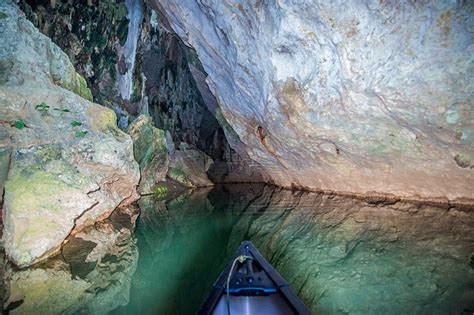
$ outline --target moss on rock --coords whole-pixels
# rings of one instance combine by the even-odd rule
[[[165,134],[164,131],[154,127],[151,118],[141,114],[129,127],[128,132],[134,142],[134,155],[136,160],[139,164],[141,173],[141,180],[139,190],[142,193],[154,193],[153,187],[159,182],[165,179],[168,168],[168,152],[166,146]]]
[[[193,183],[190,181],[189,176],[183,169],[184,168],[177,166],[179,167],[173,167],[169,169],[168,175],[170,178],[186,187],[194,187]]]
[[[68,234],[74,223],[72,219],[82,212],[81,206],[90,207],[94,202],[87,197],[88,186],[94,185],[78,173],[73,167],[63,162],[54,163],[46,168],[41,166],[31,167],[36,158],[27,161],[23,159],[21,161],[22,167],[15,168],[5,184],[5,204],[7,205],[5,223],[5,244],[11,257],[19,267],[30,264],[45,253],[55,249]],[[66,202],[60,200],[64,198],[71,198]],[[48,230],[48,239],[43,238]],[[45,151],[37,151],[38,156]]]

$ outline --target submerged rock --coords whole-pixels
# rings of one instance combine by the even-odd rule
[[[112,110],[90,102],[79,96],[88,96],[83,80],[79,80],[81,88],[77,91],[76,86],[78,76],[68,58],[62,51],[28,21],[16,6],[7,1],[0,4],[0,10],[5,16],[0,22],[2,26],[0,53],[3,79],[0,86],[0,149],[11,150],[10,163],[2,163],[2,174],[8,166],[8,177],[5,184],[5,196],[3,212],[4,228],[3,240],[7,255],[16,264],[23,267],[34,263],[58,250],[61,244],[68,235],[107,217],[119,205],[126,205],[137,199],[136,189],[139,179],[139,168],[133,157],[132,139],[116,127],[116,117]]]
[[[128,133],[134,142],[134,152],[135,158],[140,165],[141,175],[140,185],[138,189],[141,194],[148,194],[153,192],[153,187],[158,183],[165,180],[168,169],[169,161],[164,131],[154,127],[152,120],[149,116],[141,115],[128,127]]]
[[[474,293],[471,284],[474,278],[469,262],[474,248],[470,231],[474,228],[474,216],[471,209],[466,212],[462,209],[451,208],[448,212],[443,208],[421,204],[372,202],[332,195],[286,191],[267,186],[262,189],[244,190],[238,187],[224,186],[220,192],[216,191],[208,197],[214,206],[232,209],[238,213],[229,236],[228,253],[231,254],[243,239],[251,239],[269,261],[277,269],[314,313],[333,314],[341,313],[354,314],[459,313],[473,310],[474,304],[467,298]]]
[[[455,199],[466,198],[474,199],[474,170],[464,166],[474,159],[472,81],[473,6],[471,2],[378,2],[363,4],[358,1],[216,1],[212,2],[160,0],[153,2],[168,19],[170,25],[183,41],[195,49],[207,75],[206,80],[218,101],[222,116],[218,118],[227,131],[233,131],[243,145],[230,144],[243,156],[248,156],[262,166],[277,184],[285,186],[292,185],[354,193],[383,193],[412,198],[422,197]],[[461,164],[456,156],[463,156]]]

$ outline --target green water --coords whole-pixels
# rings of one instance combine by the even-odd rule
[[[117,216],[108,228],[101,227],[78,236],[64,249],[62,259],[36,269],[12,273],[10,287],[14,295],[22,297],[22,304],[11,313],[68,314],[194,314],[232,254],[242,240],[251,240],[290,284],[303,301],[317,314],[472,314],[474,307],[474,214],[473,210],[445,209],[424,205],[370,203],[342,197],[278,190],[267,186],[251,185],[239,186],[233,185],[185,195],[164,202],[147,196],[140,200],[141,213],[133,236],[124,226],[125,219]],[[106,238],[115,240],[107,245],[93,245]]]
[[[138,267],[132,281],[130,303],[121,312],[128,313],[190,314],[196,311],[229,258],[242,240],[251,240],[290,283],[295,291],[316,313],[346,314],[456,313],[472,310],[474,274],[470,259],[473,247],[473,215],[424,206],[399,205],[385,206],[370,204],[355,200],[310,194],[297,194],[254,186],[249,188],[230,188],[188,197],[163,206],[146,199],[141,202],[143,213],[136,232],[139,250]]]

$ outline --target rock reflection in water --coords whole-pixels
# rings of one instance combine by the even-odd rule
[[[193,314],[208,293],[213,283],[241,241],[249,238],[279,271],[308,306],[317,314],[395,314],[416,313],[431,314],[462,313],[471,314],[474,309],[474,212],[470,209],[411,204],[400,202],[363,201],[339,196],[289,191],[261,185],[225,185],[213,189],[189,192],[175,199],[163,201],[144,196],[139,202],[141,213],[134,238],[131,232],[136,213],[115,211],[110,220],[71,237],[58,257],[34,268],[8,272],[7,290],[10,297],[5,304],[13,313],[62,314]]]
[[[4,306],[11,314],[106,314],[120,306],[129,303],[131,277],[135,271],[138,258],[138,252],[133,235],[134,222],[138,214],[137,209],[117,209],[109,219],[99,223],[73,236],[69,237],[60,254],[44,263],[33,268],[13,270],[13,267],[8,268],[6,285],[8,298]]]
[[[472,210],[393,202],[385,203],[376,200],[369,202],[337,196],[288,191],[257,185],[228,185],[209,191],[202,191],[167,202],[144,198],[140,201],[142,213],[138,225],[137,234],[140,257],[138,267],[133,279],[130,304],[115,311],[122,314],[129,313],[191,314],[197,309],[230,256],[242,240],[250,238],[314,312],[331,314],[348,313],[355,314],[446,313],[473,312],[474,272],[470,262],[474,249],[474,216]]]

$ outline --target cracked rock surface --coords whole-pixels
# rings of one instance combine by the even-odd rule
[[[136,269],[138,258],[138,252],[133,234],[136,219],[138,215],[138,209],[130,207],[115,210],[109,219],[102,221],[94,226],[89,226],[75,235],[68,237],[67,242],[61,249],[61,254],[45,262],[32,267],[19,270],[8,267],[6,273],[9,279],[3,283],[8,293],[4,308],[11,314],[106,314],[120,306],[126,305],[129,300],[131,279]]]
[[[472,60],[474,23],[472,2],[446,2],[440,3],[333,1],[290,0],[272,1],[180,1],[165,0],[154,2],[167,18],[172,28],[186,43],[194,48],[208,76],[207,83],[217,99],[222,114],[219,118],[229,139],[236,136],[244,145],[233,148],[261,165],[276,183],[285,186],[295,185],[318,189],[355,193],[374,192],[412,198],[442,198],[452,200],[460,198],[474,199],[474,178],[472,165],[474,160]]]
[[[109,216],[118,205],[126,205],[137,199],[136,187],[139,180],[139,169],[133,155],[131,138],[117,128],[115,114],[111,110],[90,102],[77,94],[87,97],[90,93],[84,81],[75,71],[67,56],[48,38],[39,32],[24,16],[16,6],[7,1],[0,4],[1,17],[0,22],[0,66],[2,70],[0,80],[0,146],[2,169],[7,169],[6,182],[4,176],[1,184],[5,186],[3,214],[4,231],[3,240],[7,256],[16,264],[23,267],[34,263],[58,250],[60,245],[68,235]]]

